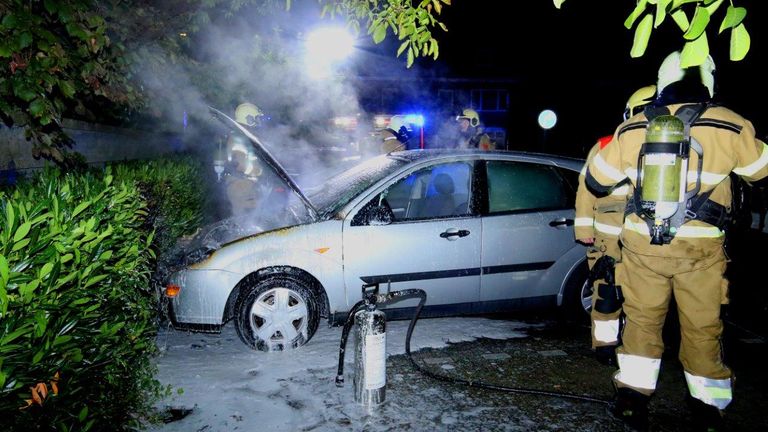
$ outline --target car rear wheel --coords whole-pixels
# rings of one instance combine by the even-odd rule
[[[592,305],[592,301],[593,289],[592,284],[589,283],[589,280],[585,280],[582,285],[580,292],[580,301],[582,308],[587,315],[591,314]]]
[[[582,262],[571,274],[564,288],[564,296],[562,306],[563,312],[567,318],[580,321],[585,321],[589,320],[591,309],[591,302],[592,290],[590,285],[588,284],[589,270],[586,262]]]
[[[262,280],[251,286],[246,286],[236,305],[235,327],[238,335],[243,342],[252,348],[263,351],[281,351],[297,348],[308,342],[317,330],[319,319],[319,310],[314,292],[303,282],[291,276],[273,276]]]

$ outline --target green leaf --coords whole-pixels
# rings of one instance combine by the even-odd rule
[[[25,247],[30,243],[30,238],[26,238],[14,244],[12,251],[13,252],[17,251]]]
[[[374,43],[378,44],[380,43],[385,39],[386,35],[387,26],[386,23],[380,23],[375,29],[373,35],[373,39]]]
[[[0,22],[2,26],[8,29],[12,29],[16,27],[17,21],[15,15],[11,14],[6,14]]]
[[[72,336],[68,335],[64,335],[60,336],[57,336],[53,342],[53,346],[59,345],[62,344],[69,342],[72,338]]]
[[[414,53],[412,45],[410,48],[409,46],[407,57],[407,68],[410,68],[412,65],[414,61]]]
[[[703,64],[709,54],[709,47],[706,33],[702,33],[700,37],[692,41],[686,42],[681,52],[680,68],[686,68]]]
[[[58,9],[58,5],[56,1],[52,0],[44,0],[44,6],[46,10],[49,14],[54,14]]]
[[[7,225],[6,229],[11,230],[12,230],[15,222],[15,213],[13,205],[7,205],[6,209]]]
[[[8,282],[9,278],[9,266],[6,258],[1,253],[0,255],[0,278],[6,283]]]
[[[78,416],[79,421],[82,422],[87,418],[88,412],[88,406],[84,406],[84,407],[80,412]]]
[[[705,4],[709,3],[705,8],[710,15],[711,16],[712,16],[723,2],[723,0],[713,0],[715,1],[709,0],[711,1],[706,1]]]
[[[635,9],[632,12],[627,18],[624,23],[625,29],[631,29],[638,18],[642,15],[645,10],[647,4],[647,0],[639,0],[636,5]]]
[[[48,263],[44,264],[39,274],[39,279],[44,279],[52,270],[54,266],[52,262],[46,262]]]
[[[647,13],[638,25],[635,31],[633,45],[630,54],[632,58],[637,58],[643,55],[647,47],[653,27],[653,14]]]
[[[32,364],[37,364],[43,358],[44,354],[45,354],[43,350],[39,350],[34,356],[32,360]]]
[[[408,46],[410,41],[409,40],[405,40],[398,48],[396,56],[399,57],[402,53]]]
[[[31,223],[29,222],[25,222],[16,231],[13,239],[14,243],[18,242],[26,237],[29,232],[31,228]]]
[[[103,280],[109,276],[108,274],[101,274],[103,275],[98,275],[93,277],[88,280],[84,286],[84,288],[86,288],[99,282]]]
[[[667,8],[672,0],[659,0],[657,4],[654,25],[655,28],[662,24],[667,15]]]
[[[750,36],[745,27],[744,24],[740,24],[732,30],[730,42],[729,60],[734,61],[739,61],[744,59],[750,48],[751,41]]]
[[[699,38],[706,28],[710,20],[710,15],[706,8],[702,7],[697,7],[694,16],[688,29],[683,36],[686,40],[690,41]]]
[[[672,18],[678,26],[683,32],[687,31],[690,25],[687,16],[683,10],[677,10],[671,14]]]
[[[75,93],[75,89],[74,85],[71,81],[67,80],[59,80],[58,85],[65,97],[69,98],[73,97]]]
[[[18,42],[19,49],[24,49],[30,46],[33,40],[32,34],[28,32],[23,32],[19,35]]]
[[[560,9],[562,4],[566,1],[564,0],[553,0],[554,6],[558,9]]]
[[[719,33],[722,33],[726,29],[735,27],[742,23],[746,15],[747,11],[744,7],[738,7],[728,6],[725,18],[723,20],[719,29]]]
[[[30,103],[29,108],[30,114],[35,117],[40,117],[45,109],[45,100],[41,97],[36,98]]]
[[[71,216],[73,218],[75,217],[88,207],[91,204],[90,201],[85,201],[80,204],[76,207],[75,208]]]

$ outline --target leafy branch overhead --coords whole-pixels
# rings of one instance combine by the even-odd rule
[[[681,63],[683,67],[701,65],[709,54],[709,44],[706,32],[715,16],[721,16],[718,35],[730,30],[730,61],[741,61],[750,50],[750,36],[743,22],[747,12],[746,8],[735,6],[731,0],[726,8],[720,8],[725,0],[636,0],[636,5],[624,22],[624,26],[629,30],[634,27],[634,39],[630,54],[633,58],[641,57],[645,53],[653,30],[659,27],[669,17],[681,31],[684,44],[681,55]],[[565,0],[553,0],[555,7],[560,9]]]
[[[438,20],[444,6],[451,6],[451,0],[422,0],[418,1],[404,0],[319,0],[324,3],[322,12],[323,16],[329,15],[333,17],[337,15],[345,16],[353,30],[359,33],[361,22],[366,26],[367,32],[377,44],[385,40],[389,32],[396,36],[401,42],[396,54],[399,58],[405,51],[407,67],[411,67],[416,58],[430,56],[436,60],[439,55],[439,45],[432,32],[438,27],[444,31],[449,31],[444,23]]]

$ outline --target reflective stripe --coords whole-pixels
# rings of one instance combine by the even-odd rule
[[[620,369],[616,376],[617,380],[629,386],[642,389],[655,390],[660,368],[661,359],[656,359],[620,353],[617,356]]]
[[[622,229],[619,225],[619,227],[601,223],[597,222],[594,222],[594,228],[600,232],[616,236],[620,235]]]
[[[627,168],[625,171],[626,176],[631,179],[634,180],[636,180],[637,176],[637,169],[635,168]]]
[[[731,379],[712,379],[693,375],[685,371],[685,376],[690,394],[694,397],[709,405],[715,406],[720,409],[725,409],[732,399]]]
[[[580,171],[580,175],[582,176],[586,176],[587,168],[588,168],[588,164],[585,164]]]
[[[594,336],[597,341],[605,343],[613,343],[618,341],[619,322],[618,318],[614,320],[594,320]]]
[[[597,169],[606,176],[612,180],[617,183],[623,180],[626,176],[619,170],[615,168],[606,162],[599,153],[594,157],[593,162]]]
[[[611,193],[612,196],[626,196],[629,192],[629,186],[625,184],[612,190]]]
[[[762,153],[758,159],[754,162],[744,167],[738,167],[733,170],[736,174],[743,176],[752,176],[761,169],[768,165],[768,145],[763,143]]]
[[[574,219],[574,226],[579,227],[592,227],[594,222],[594,218],[584,217],[578,217]]]
[[[722,174],[707,172],[701,172],[701,183],[709,185],[716,185],[722,182],[727,176],[726,174]],[[697,176],[697,173],[694,171],[689,171],[687,175],[687,181],[692,184],[695,184]]]
[[[697,238],[717,238],[722,237],[726,234],[718,228],[713,226],[698,226],[682,225],[677,231],[674,237]],[[624,229],[642,234],[648,236],[650,236],[649,228],[645,222],[636,223],[627,218],[624,223]]]

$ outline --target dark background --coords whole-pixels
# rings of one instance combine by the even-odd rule
[[[582,157],[599,136],[610,134],[621,120],[626,100],[637,88],[655,83],[658,65],[673,50],[682,48],[681,32],[669,17],[652,35],[645,55],[640,58],[630,58],[634,31],[626,29],[622,24],[634,5],[633,1],[601,0],[567,0],[559,11],[549,0],[521,1],[489,0],[479,1],[455,0],[442,13],[450,32],[437,34],[441,44],[438,63],[421,58],[418,63],[421,68],[437,70],[445,76],[465,76],[512,79],[520,83],[510,94],[510,112],[507,126],[511,147],[530,147],[532,143],[542,143],[543,135],[536,122],[539,111],[549,108],[558,114],[558,124],[547,133],[543,150]],[[764,137],[768,130],[768,115],[762,106],[765,95],[764,73],[758,62],[764,58],[768,37],[759,18],[765,17],[766,1],[741,1],[734,3],[747,8],[746,26],[752,40],[750,52],[740,63],[728,60],[730,33],[716,34],[728,3],[723,2],[710,24],[708,32],[711,53],[716,63],[716,100],[738,112],[754,123],[759,137]]]

